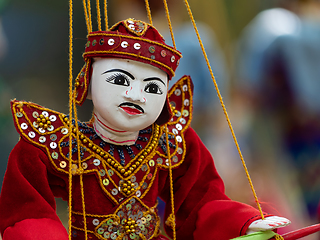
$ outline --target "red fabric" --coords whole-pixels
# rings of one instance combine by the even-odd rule
[[[6,229],[3,236],[3,240],[25,240],[36,239],[57,240],[67,240],[68,236],[67,232],[60,222],[55,221],[50,219],[28,219],[17,223],[13,226]]]
[[[185,140],[187,147],[186,159],[180,166],[173,170],[174,192],[177,229],[177,239],[214,239],[225,240],[233,238],[245,233],[248,224],[259,215],[258,211],[247,205],[232,201],[224,194],[224,185],[214,166],[213,160],[210,154],[194,131],[190,127],[185,133]],[[14,230],[19,232],[19,226],[33,231],[35,222],[29,219],[51,219],[55,224],[45,227],[49,231],[61,232],[65,231],[56,214],[54,196],[68,199],[67,188],[68,176],[54,170],[46,155],[43,151],[27,142],[22,138],[11,153],[0,197],[0,225],[1,233],[10,234]],[[101,189],[99,182],[94,174],[86,174],[84,178],[84,184],[86,208],[87,213],[104,214],[113,213],[117,208]],[[166,208],[166,218],[171,211],[170,200],[170,184],[168,170],[159,170],[151,189],[142,200],[147,206],[154,206],[158,195],[167,203]],[[79,181],[75,177],[73,185],[73,210],[81,212],[81,199]],[[9,240],[14,238],[7,237],[3,240]],[[166,228],[170,235],[171,230]],[[31,239],[44,239],[34,237]],[[97,239],[94,235],[92,239]]]

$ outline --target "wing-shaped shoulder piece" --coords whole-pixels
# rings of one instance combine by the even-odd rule
[[[190,76],[184,76],[174,84],[168,93],[170,105],[174,114],[170,121],[167,125],[169,131],[168,135],[171,159],[173,168],[179,166],[183,161],[185,157],[186,151],[186,145],[184,135],[185,131],[189,128],[192,119],[193,101],[193,84]],[[158,156],[157,163],[163,168],[169,168],[169,163],[167,157],[167,148],[165,142],[166,142],[165,129],[163,129],[163,134],[160,140],[160,146],[157,152]]]
[[[44,150],[55,167],[58,171],[67,172],[63,169],[65,162],[60,161],[59,146],[60,140],[68,134],[69,119],[66,115],[40,106],[34,103],[14,100],[11,103],[11,107],[13,115],[15,125],[18,132],[25,140],[38,147]]]

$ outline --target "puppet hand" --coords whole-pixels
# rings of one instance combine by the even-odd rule
[[[282,217],[273,216],[269,217],[266,217],[263,221],[262,219],[258,220],[255,221],[250,224],[246,232],[246,234],[248,234],[260,231],[272,230],[277,228],[286,226],[290,224],[291,222],[292,221]]]

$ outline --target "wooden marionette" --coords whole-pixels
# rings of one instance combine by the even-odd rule
[[[192,97],[193,87],[190,77],[184,76],[168,91],[168,81],[172,78],[182,56],[174,47],[168,46],[157,30],[153,27],[150,11],[146,2],[150,23],[132,19],[121,21],[109,29],[107,21],[107,4],[104,0],[103,9],[105,13],[106,30],[102,31],[100,16],[100,4],[97,0],[98,31],[92,30],[90,1],[83,0],[88,32],[88,38],[83,56],[85,64],[72,86],[72,1],[70,1],[70,63],[69,116],[32,103],[23,101],[12,101],[12,111],[16,127],[21,136],[19,141],[11,153],[0,197],[0,229],[3,240],[20,239],[44,239],[48,240],[81,239],[169,239],[160,232],[160,219],[157,212],[157,196],[166,202],[165,218],[167,235],[174,239],[213,239],[226,240],[238,237],[265,237],[256,239],[280,238],[271,230],[290,224],[288,219],[269,215],[248,205],[230,200],[224,193],[223,183],[216,170],[210,154],[190,125],[192,114]],[[55,212],[55,197],[60,197],[69,202],[69,227],[67,233]],[[81,105],[86,98],[91,99],[94,107],[92,120],[86,123],[78,121],[75,105]],[[166,1],[164,0],[169,25],[171,30],[171,25]],[[188,4],[185,0],[190,16],[192,15]]]

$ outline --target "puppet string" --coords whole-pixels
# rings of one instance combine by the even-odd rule
[[[97,15],[98,30],[100,31],[102,30],[101,25],[101,14],[100,5],[100,1],[98,0],[96,0]]]
[[[107,0],[104,0],[104,8],[105,22],[105,30],[108,31],[108,21],[107,6]]]
[[[86,211],[85,208],[84,189],[83,178],[83,169],[81,163],[81,157],[80,146],[79,133],[78,128],[79,130],[78,122],[77,109],[75,103],[76,95],[76,91],[74,91],[73,97],[73,104],[74,114],[76,133],[77,144],[78,160],[78,172],[80,175],[80,188],[81,192],[82,208],[83,220],[85,236],[85,240],[87,240],[88,239],[87,232]],[[75,169],[74,168],[75,174],[77,169]]]
[[[88,33],[92,32],[90,30],[90,21],[88,16],[87,5],[86,0],[83,0],[83,4],[85,19],[86,21],[87,31]]]
[[[69,197],[68,201],[69,205],[69,220],[68,227],[69,235],[68,233],[69,240],[71,240],[71,234],[72,226],[71,227],[72,220],[71,222],[72,214],[72,123],[72,108],[73,104],[72,103],[73,99],[72,92],[72,85],[73,75],[72,71],[73,59],[73,28],[73,4],[72,0],[69,0],[69,160],[69,173],[68,177],[69,183]]]
[[[149,21],[150,24],[153,25],[152,20],[151,9],[150,11],[149,1],[147,0],[145,0],[145,4],[148,17]]]
[[[168,134],[169,132],[167,124],[165,125],[166,137],[167,153],[169,164],[169,170],[170,184],[170,188],[171,206],[171,210],[172,212],[168,219],[168,222],[171,226],[173,230],[173,239],[176,240],[176,234],[175,221],[175,217],[174,200],[173,181],[172,165],[171,158],[169,142]]]
[[[218,96],[226,118],[229,127],[235,144],[246,174],[248,180],[258,208],[260,212],[262,220],[263,219],[264,221],[264,216],[260,204],[253,186],[253,184],[247,168],[243,157],[237,140],[227,112],[220,92],[216,81],[210,64],[203,44],[198,30],[193,16],[191,10],[190,6],[187,0],[184,0],[187,8],[188,13],[192,23],[198,39],[200,45],[205,59],[209,70]]]
[[[170,31],[171,36],[173,45],[176,50],[176,46],[174,36],[171,22],[170,17],[169,11],[168,7],[167,2],[166,0],[163,0],[165,10],[168,23],[168,24]]]

